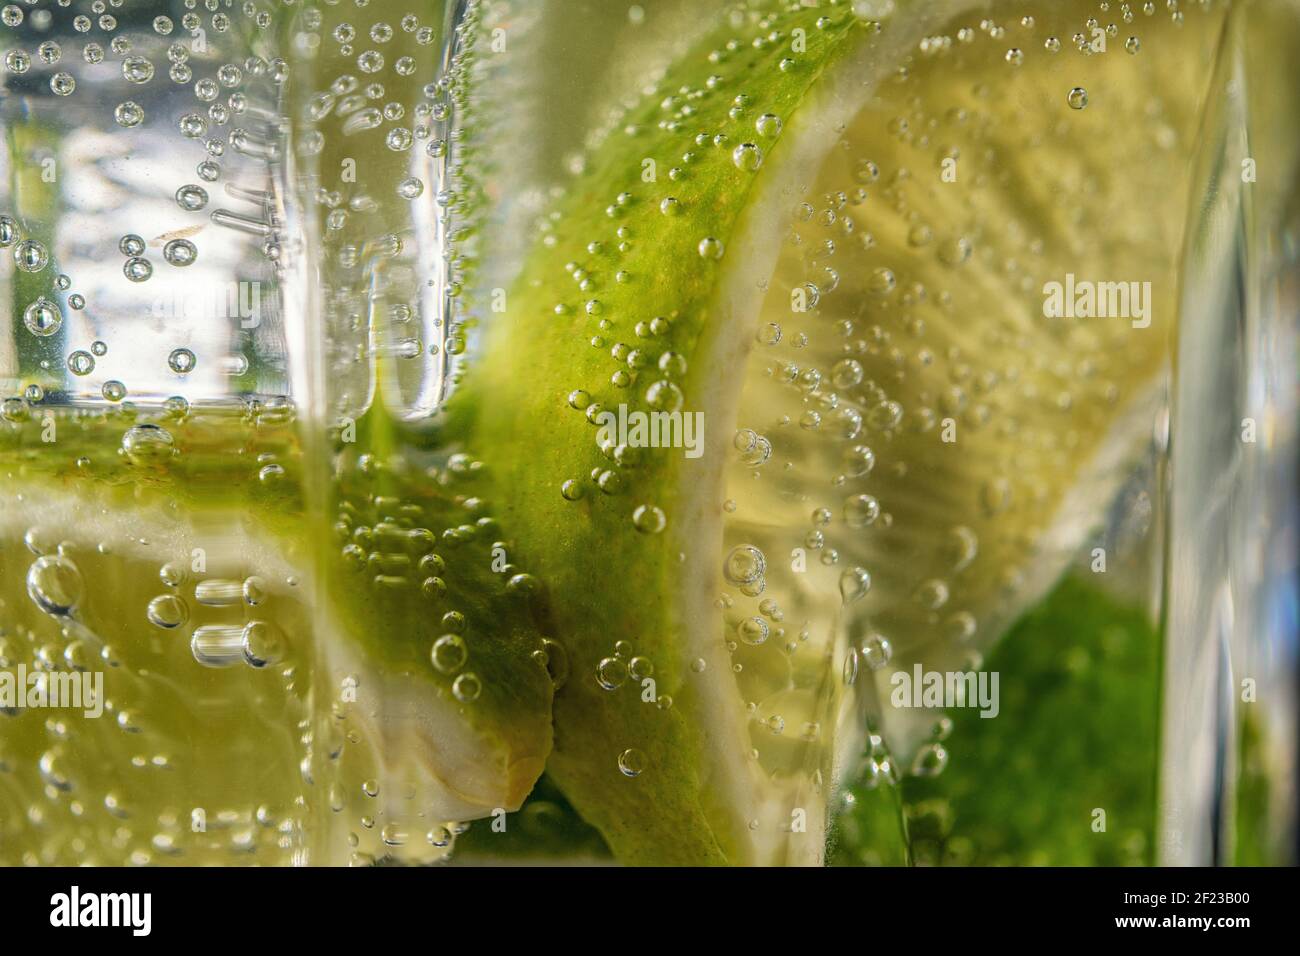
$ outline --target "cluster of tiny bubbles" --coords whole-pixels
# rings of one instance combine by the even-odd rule
[[[632,644],[627,641],[621,640],[616,642],[610,655],[603,658],[597,663],[596,674],[597,685],[606,691],[613,691],[623,686],[629,678],[638,683],[652,676],[654,672],[654,664],[648,657],[637,655]],[[657,700],[661,709],[671,708],[671,698]]]
[[[740,545],[730,550],[723,564],[723,574],[726,581],[736,587],[748,592],[761,593],[766,571],[766,558],[759,549],[750,545]]]
[[[770,441],[750,428],[742,428],[737,431],[733,440],[733,446],[738,453],[742,462],[748,466],[759,467],[763,465],[771,458],[772,448]]]
[[[888,19],[895,12],[896,6],[895,0],[852,0],[851,7],[854,14],[861,20],[871,22],[880,22]]]

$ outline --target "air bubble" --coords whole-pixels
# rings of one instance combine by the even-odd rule
[[[117,106],[114,111],[115,121],[124,128],[133,128],[140,125],[144,119],[144,109],[133,101],[125,101]]]
[[[276,663],[282,658],[284,651],[284,636],[277,626],[271,623],[254,621],[247,624],[243,629],[241,642],[244,660],[251,666],[260,668]]]
[[[638,776],[646,769],[647,763],[645,756],[640,750],[630,748],[623,751],[618,758],[618,768],[623,775],[633,779]]]
[[[174,439],[170,433],[158,425],[147,423],[133,425],[124,433],[121,445],[123,454],[132,464],[145,465],[155,464],[171,458],[174,452]]]
[[[389,131],[386,137],[386,145],[390,150],[398,152],[407,150],[412,146],[413,138],[411,131],[403,127],[396,127]]]
[[[845,521],[852,528],[864,528],[874,523],[880,515],[880,507],[876,498],[867,494],[860,494],[846,499],[843,508]]]
[[[947,765],[948,755],[944,747],[938,742],[932,742],[924,745],[919,749],[913,761],[911,771],[914,776],[923,777],[932,777],[940,775]]]
[[[761,149],[755,143],[742,143],[733,150],[732,157],[734,165],[738,168],[745,171],[756,171],[761,167],[764,157]]]
[[[770,633],[770,628],[766,621],[758,617],[749,617],[741,620],[736,626],[737,634],[744,643],[753,646],[757,646],[766,642]]]
[[[863,643],[862,654],[863,659],[871,670],[878,670],[888,665],[892,656],[892,646],[888,639],[878,634],[874,634]]]
[[[63,317],[58,305],[45,297],[39,297],[27,306],[24,312],[24,325],[32,334],[42,337],[50,336],[58,332],[62,325]]]
[[[596,676],[597,682],[601,688],[607,691],[612,691],[617,689],[625,683],[628,675],[626,662],[617,657],[606,657],[599,662],[596,669]]]
[[[13,255],[16,267],[21,271],[29,273],[38,273],[45,269],[49,261],[49,255],[47,249],[39,240],[27,239],[15,244]]]
[[[477,700],[481,693],[482,687],[480,679],[474,674],[469,671],[458,676],[453,682],[452,691],[457,700],[463,703],[469,703]]]
[[[714,237],[706,237],[698,243],[697,251],[701,258],[716,260],[723,257],[725,249],[722,241]]]
[[[869,591],[871,587],[871,579],[869,573],[861,567],[855,567],[842,572],[839,582],[839,589],[842,600],[845,605],[851,604],[864,597]]]
[[[125,58],[122,63],[122,74],[127,81],[136,84],[145,84],[154,76],[154,67],[151,61],[142,56],[132,55]]]
[[[153,268],[151,263],[146,259],[136,256],[126,260],[123,266],[123,273],[128,280],[139,283],[147,281],[152,276]]]
[[[887,268],[879,267],[872,272],[868,280],[868,287],[871,292],[879,296],[889,295],[895,289],[896,280],[893,272]]]
[[[174,239],[166,243],[163,251],[164,259],[173,266],[184,267],[191,265],[197,258],[197,248],[195,244],[185,239]]]
[[[55,617],[67,617],[78,607],[84,592],[84,581],[76,565],[65,557],[55,555],[38,557],[29,568],[26,579],[27,594],[42,611]]]
[[[740,586],[751,584],[763,578],[766,572],[766,564],[765,557],[759,549],[750,545],[742,545],[733,548],[726,558],[723,568],[724,578],[733,585]]]
[[[465,663],[468,655],[466,644],[460,636],[455,634],[444,634],[435,641],[431,650],[431,659],[434,666],[440,673],[451,674],[459,670]]]
[[[175,200],[180,207],[188,211],[197,211],[202,209],[207,205],[209,198],[207,191],[198,185],[188,184],[179,188],[175,195]]]
[[[666,524],[666,518],[664,512],[656,506],[643,504],[637,507],[633,514],[633,525],[639,531],[646,534],[656,534],[662,532]]]
[[[197,362],[195,354],[189,348],[177,348],[172,351],[168,358],[168,366],[175,374],[187,374],[195,368]]]
[[[147,609],[147,618],[151,623],[160,628],[169,630],[182,626],[189,620],[189,608],[185,601],[177,595],[167,594],[155,597],[150,602]]]
[[[242,587],[244,603],[251,607],[261,605],[265,603],[269,595],[265,582],[260,576],[250,576],[244,580]]]

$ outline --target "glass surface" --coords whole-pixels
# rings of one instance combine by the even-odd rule
[[[0,345],[0,864],[338,865],[468,863],[1102,865],[1294,863],[1296,846],[1297,88],[1300,12],[1292,2],[735,3],[730,0],[328,0],[280,4],[219,0],[0,3],[0,292],[12,312]],[[635,433],[635,414],[666,423],[663,443]]]

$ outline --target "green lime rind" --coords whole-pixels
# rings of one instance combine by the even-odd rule
[[[683,521],[695,474],[708,483],[711,465],[687,460],[679,449],[647,450],[634,465],[626,454],[618,464],[599,448],[590,404],[650,411],[647,386],[668,380],[685,395],[684,413],[709,386],[702,368],[681,373],[672,356],[692,357],[709,336],[717,283],[728,263],[725,250],[762,174],[732,160],[735,147],[752,142],[770,159],[782,146],[776,124],[755,125],[766,114],[788,119],[825,69],[865,31],[847,8],[795,9],[773,13],[751,31],[720,28],[684,59],[657,91],[626,116],[622,142],[607,142],[593,153],[591,167],[564,202],[511,296],[509,313],[489,331],[480,366],[453,402],[453,416],[469,415],[480,448],[496,463],[489,476],[502,522],[520,530],[522,551],[549,589],[557,636],[567,650],[572,677],[555,695],[556,742],[547,770],[584,818],[597,826],[621,862],[654,864],[766,862],[748,830],[747,784],[724,765],[746,747],[743,707],[724,659],[698,673],[683,640],[683,610],[663,596],[681,594],[682,562],[692,531]],[[622,641],[653,666],[654,701],[636,678],[610,691],[597,683],[597,668]],[[660,533],[644,533],[633,526],[640,506],[661,509],[667,522]],[[591,477],[606,471],[622,486],[608,495]],[[567,500],[560,490],[570,480],[584,489],[579,500]],[[775,39],[727,48],[728,41],[752,34]],[[731,708],[729,729],[717,726],[719,708]],[[721,259],[702,240],[721,241]]]
[[[0,425],[0,454],[48,489],[62,488],[73,494],[82,487],[126,507],[153,499],[174,502],[181,514],[251,508],[259,526],[265,524],[273,535],[283,537],[298,529],[302,503],[296,440],[288,417],[271,422],[223,410],[218,413],[199,410],[183,417],[127,408],[76,410],[31,406],[24,409],[19,420]],[[124,435],[136,424],[157,425],[174,438],[174,456],[142,462],[133,461],[121,452]],[[262,456],[269,456],[284,468],[281,480],[261,480]]]
[[[609,863],[612,857],[600,834],[580,817],[555,784],[544,774],[520,810],[500,821],[496,819],[476,821],[456,840],[453,861],[468,865],[488,863],[527,863],[533,861],[587,863]]]
[[[471,817],[519,807],[542,771],[551,746],[552,670],[563,665],[548,655],[545,601],[536,580],[511,560],[514,543],[503,536],[482,495],[482,465],[463,453],[449,454],[430,433],[396,434],[402,427],[377,408],[357,422],[356,441],[341,444],[333,489],[334,539],[321,569],[326,590],[348,644],[344,657],[358,670],[358,699],[376,689],[387,716],[410,710],[424,745],[415,756],[451,791],[464,798]],[[385,456],[384,449],[402,447],[403,457]]]
[[[1141,609],[1123,604],[1079,577],[1067,577],[1033,610],[1020,619],[988,656],[983,669],[1000,674],[1000,709],[996,719],[981,719],[977,709],[951,709],[952,730],[943,743],[949,754],[947,768],[936,777],[904,777],[901,794],[912,861],[922,865],[1150,865],[1154,856],[1160,664],[1160,638]],[[829,861],[837,865],[904,862],[880,850],[899,829],[894,788],[884,783],[869,789],[862,778],[848,784],[855,801],[837,820]],[[1105,810],[1105,831],[1096,829],[1097,809]]]
[[[60,192],[56,181],[47,178],[44,161],[57,154],[60,133],[57,129],[30,119],[9,118],[4,126],[4,146],[9,159],[10,180],[8,186],[15,208],[3,211],[17,216],[21,239],[33,239],[42,243],[52,256],[55,249],[55,227],[59,220]],[[23,377],[23,384],[35,382],[48,387],[55,379],[39,365],[44,360],[53,362],[56,369],[65,353],[67,333],[63,327],[48,337],[38,337],[23,328],[23,316],[29,305],[40,297],[58,299],[51,285],[50,275],[58,270],[58,263],[52,263],[39,273],[29,273],[14,267],[10,274],[11,305],[18,373]],[[13,250],[9,248],[3,251],[8,256]]]

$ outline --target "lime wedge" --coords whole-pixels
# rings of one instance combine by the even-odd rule
[[[452,400],[492,462],[492,498],[529,564],[548,585],[551,615],[571,673],[554,698],[555,744],[547,772],[623,861],[646,863],[813,863],[822,860],[826,822],[838,773],[854,764],[870,726],[882,727],[905,771],[937,772],[947,755],[927,737],[934,714],[887,707],[888,676],[897,669],[977,666],[980,653],[1057,579],[1112,495],[1126,459],[1150,440],[1175,318],[1176,263],[1188,186],[1178,164],[1150,160],[1191,150],[1221,11],[1125,20],[1092,46],[1089,4],[1029,4],[1004,23],[925,4],[745,5],[655,83],[586,159],[586,170],[539,226],[535,250],[465,389]],[[1109,296],[1104,316],[1048,305],[1053,281],[1074,292],[1076,279]],[[650,424],[670,428],[665,447],[648,447]]]
[[[327,541],[304,522],[296,426],[285,406],[251,415],[210,408],[173,409],[156,417],[130,411],[49,413],[8,422],[4,494],[0,499],[0,667],[60,681],[74,675],[102,678],[102,713],[17,708],[3,717],[0,856],[8,863],[297,862],[433,861],[450,853],[455,828],[464,821],[517,809],[541,773],[550,745],[551,666],[524,587],[490,569],[492,541],[455,532],[476,519],[473,477],[453,462],[437,483],[423,471],[415,493],[394,477],[345,471],[337,488],[349,543],[366,538],[368,552]],[[333,555],[322,576],[316,577],[320,555]]]

